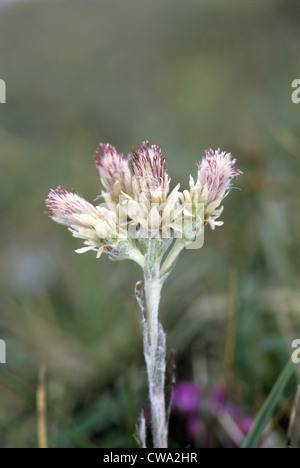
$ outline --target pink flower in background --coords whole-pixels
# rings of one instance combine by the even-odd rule
[[[246,437],[252,428],[254,422],[253,418],[247,417],[245,417],[239,421],[238,424],[239,428],[245,437]]]
[[[213,440],[213,434],[223,432],[223,442],[227,440],[228,446],[241,446],[245,436],[247,436],[253,424],[253,418],[249,417],[244,407],[234,404],[228,399],[228,395],[226,390],[223,386],[219,386],[213,389],[211,393],[204,397],[203,392],[199,387],[192,382],[185,381],[177,384],[173,390],[172,399],[173,413],[173,417],[172,422],[176,421],[176,410],[183,419],[183,425],[186,434],[190,440],[197,444],[210,445]],[[224,439],[224,434],[228,438]]]
[[[211,404],[212,410],[216,412],[223,407],[227,400],[227,393],[223,386],[222,388],[220,385],[220,387],[216,387],[212,392],[211,397]]]
[[[194,416],[189,418],[186,424],[186,429],[187,433],[192,440],[198,440],[203,437],[204,437],[205,433],[205,425],[198,417]]]
[[[201,391],[194,383],[190,382],[181,382],[174,388],[172,396],[172,402],[173,406],[179,410],[182,414],[187,415],[193,415],[198,413],[200,409],[202,397]]]
[[[233,422],[237,428],[240,432],[242,436],[247,436],[253,424],[253,418],[250,418],[243,407],[233,404],[228,398],[227,392],[223,386],[215,388],[212,393],[211,398],[210,405],[211,411],[216,417],[221,416],[229,417]]]

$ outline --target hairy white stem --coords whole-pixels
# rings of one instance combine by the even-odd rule
[[[147,448],[146,441],[146,419],[145,414],[143,409],[140,416],[139,422],[137,426],[137,432],[136,439],[141,448]]]
[[[144,349],[149,385],[149,395],[151,407],[152,432],[154,448],[167,448],[168,424],[166,412],[165,393],[166,352],[166,337],[161,324],[158,319],[159,306],[163,282],[159,277],[159,275],[153,271],[150,275],[145,274],[145,282],[144,282],[146,306],[146,316],[144,320]]]

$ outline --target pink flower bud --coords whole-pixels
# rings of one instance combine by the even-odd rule
[[[196,185],[196,189],[201,198],[204,203],[211,203],[217,201],[221,201],[226,195],[231,186],[232,180],[239,175],[243,173],[239,170],[234,168],[236,160],[232,158],[231,153],[221,152],[220,148],[217,151],[209,150],[205,151],[205,156],[199,166],[197,183]]]
[[[158,146],[150,145],[148,141],[147,141],[142,144],[142,146],[133,152],[133,158],[132,167],[136,182],[135,187],[138,192],[145,194],[148,200],[155,203],[166,201],[169,190],[170,181],[167,174],[165,160],[162,156],[162,151]]]
[[[64,188],[59,187],[55,190],[51,190],[46,201],[46,205],[47,209],[45,213],[49,213],[53,220],[61,224],[69,226],[77,225],[78,226],[86,226],[89,218],[97,218],[98,216],[96,208],[84,199],[77,195],[75,191],[70,192]]]
[[[105,189],[106,189],[112,200],[117,201],[122,191],[130,195],[131,192],[131,174],[128,162],[129,158],[130,157],[124,158],[122,154],[118,154],[115,147],[114,147],[109,144],[103,144],[101,143],[97,151],[95,158],[96,165],[99,171],[101,181]]]

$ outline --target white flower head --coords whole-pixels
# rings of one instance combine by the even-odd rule
[[[209,222],[213,230],[215,226],[222,225],[223,223],[215,220],[222,214],[223,209],[219,207],[224,198],[226,197],[232,186],[232,180],[243,172],[235,168],[236,159],[233,159],[230,153],[222,152],[219,148],[216,152],[211,149],[206,151],[203,159],[198,168],[198,175],[196,184],[192,177],[190,177],[190,192],[193,198],[194,202],[203,203],[205,208],[205,222]]]
[[[46,200],[47,213],[52,217],[52,219],[58,223],[69,226],[74,225],[84,227],[98,216],[97,209],[92,205],[80,196],[73,190],[71,192],[64,188],[59,186],[55,191],[52,188]]]
[[[166,201],[170,185],[170,180],[166,171],[166,165],[165,160],[162,155],[162,151],[158,146],[150,145],[148,141],[142,143],[141,147],[133,151],[132,167],[135,180],[134,181],[134,187],[137,195],[144,195],[150,202],[157,203],[162,203]]]
[[[215,201],[224,199],[228,191],[231,187],[232,180],[243,172],[234,168],[237,159],[233,159],[230,153],[222,152],[219,148],[217,151],[209,150],[205,151],[205,155],[202,161],[199,165],[197,182],[195,187],[199,195],[204,203],[210,203]]]
[[[101,181],[103,186],[107,192],[107,193],[103,195],[107,195],[106,199],[109,200],[118,201],[120,194],[123,192],[130,194],[132,192],[131,183],[131,173],[128,162],[129,162],[129,156],[125,158],[122,154],[117,153],[116,148],[109,144],[100,144],[97,150],[95,158],[96,166],[99,172]]]
[[[46,201],[46,211],[55,222],[68,226],[70,231],[74,237],[83,239],[85,247],[75,251],[79,254],[91,250],[97,251],[98,257],[105,251],[109,253],[115,246],[117,239],[117,231],[116,214],[111,210],[104,208],[99,208],[94,206],[81,197],[74,191],[69,192],[66,188],[59,187],[55,190],[51,190]]]

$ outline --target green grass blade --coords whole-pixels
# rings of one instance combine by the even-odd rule
[[[294,363],[290,360],[288,364],[283,371],[272,390],[270,394],[259,413],[252,428],[245,441],[242,448],[258,448],[259,442],[264,430],[268,423],[281,395],[292,376],[294,371]]]

